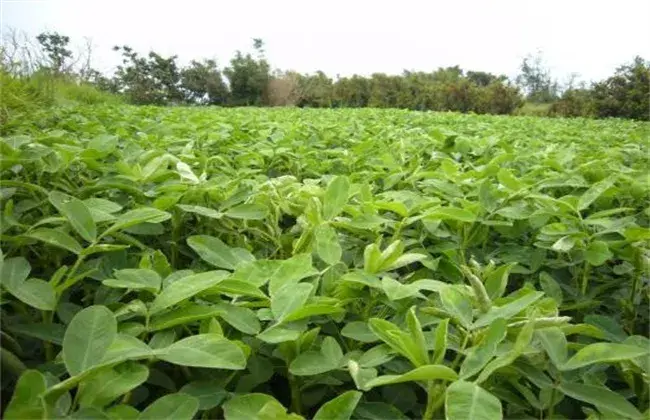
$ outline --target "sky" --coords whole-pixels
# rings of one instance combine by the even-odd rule
[[[650,60],[650,0],[585,1],[579,0],[515,0],[511,1],[485,0],[402,0],[398,1],[336,0],[321,1],[293,0],[200,0],[151,1],[147,0],[0,0],[0,30],[17,29],[34,36],[46,30],[53,30],[71,37],[73,43],[81,44],[86,36],[92,40],[95,67],[109,73],[120,61],[119,54],[110,49],[115,45],[129,45],[142,54],[152,50],[164,55],[177,55],[183,64],[197,58],[214,58],[224,67],[236,50],[251,51],[253,38],[261,38],[265,41],[266,56],[274,68],[310,73],[320,69],[331,77],[380,72],[399,75],[403,70],[428,71],[459,64],[464,69],[488,71],[515,77],[523,57],[540,50],[547,65],[558,80],[563,81],[572,73],[578,73],[579,80],[594,81],[609,77],[619,65],[631,61],[636,54]]]

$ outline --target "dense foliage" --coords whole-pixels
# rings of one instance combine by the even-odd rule
[[[639,419],[649,417],[649,280],[648,124],[628,121],[567,120],[426,113],[395,110],[332,110],[236,108],[230,109],[100,106],[52,109],[24,120],[1,140],[1,330],[3,418],[106,418],[347,419],[446,418],[450,419],[541,418]]]

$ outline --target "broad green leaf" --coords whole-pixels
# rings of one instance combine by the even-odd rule
[[[350,182],[346,176],[338,176],[331,180],[326,189],[324,198],[322,212],[323,210],[323,216],[325,220],[331,220],[339,214],[348,200],[350,186]]]
[[[637,357],[646,356],[650,355],[650,349],[637,347],[624,344],[610,343],[594,343],[586,346],[581,349],[565,363],[559,367],[562,370],[571,370],[576,369],[596,363],[604,363],[624,361],[633,359]]]
[[[374,334],[370,328],[367,323],[359,321],[353,321],[348,323],[342,328],[341,333],[342,336],[350,338],[363,343],[370,343],[379,341],[379,338]]]
[[[448,207],[443,207],[432,210],[426,213],[426,219],[453,220],[468,223],[473,223],[476,219],[477,216],[473,213],[465,209],[460,208]]]
[[[24,303],[32,307],[45,311],[52,311],[55,309],[57,300],[55,291],[51,284],[40,279],[30,278],[23,282],[17,287],[8,289],[12,295]]]
[[[169,394],[159,398],[149,405],[138,417],[139,420],[189,420],[193,419],[199,408],[199,400],[187,394],[179,393],[174,394]]]
[[[562,330],[556,327],[550,327],[536,330],[535,333],[541,344],[551,360],[556,367],[561,368],[566,362],[568,355],[568,350],[566,337],[562,331]]]
[[[479,384],[484,382],[486,380],[496,371],[502,368],[510,365],[526,350],[530,343],[533,335],[535,323],[531,321],[529,321],[521,328],[514,344],[510,350],[500,355],[488,363],[481,372],[475,382]]]
[[[445,415],[447,420],[491,420],[503,418],[501,403],[499,399],[475,383],[460,380],[453,383],[447,388],[445,398]]]
[[[142,289],[149,290],[153,292],[158,292],[161,286],[162,279],[158,273],[152,270],[146,269],[123,269],[113,272],[115,279],[107,279],[102,282],[104,285],[115,288]]]
[[[502,296],[506,289],[508,283],[508,279],[510,272],[517,263],[509,263],[501,266],[497,268],[488,275],[485,280],[485,290],[487,291],[489,298],[493,300],[498,298]]]
[[[333,303],[320,302],[322,303],[308,303],[290,313],[283,318],[282,322],[291,322],[296,321],[313,316],[324,315],[339,314],[345,311],[343,308]]]
[[[241,204],[231,208],[226,211],[225,214],[227,216],[233,218],[245,220],[261,220],[265,218],[268,212],[268,208],[264,206],[257,204],[250,203],[252,204]]]
[[[493,306],[489,311],[478,318],[472,325],[473,329],[479,328],[490,325],[495,320],[498,318],[502,318],[508,320],[534,303],[543,297],[544,294],[540,292],[532,292],[534,293],[529,293],[521,297],[502,306]]]
[[[107,353],[109,348],[117,336],[117,322],[113,313],[104,306],[90,306],[77,313],[68,326],[64,335],[62,355],[65,366],[70,375],[78,375],[99,364]]]
[[[405,382],[418,381],[443,380],[450,381],[455,381],[459,378],[455,371],[444,365],[424,365],[410,371],[401,375],[388,375],[380,376],[367,382],[365,385],[365,391],[375,387],[399,383]]]
[[[75,420],[108,420],[111,418],[106,414],[97,408],[87,407],[82,407],[67,416],[66,419]]]
[[[348,391],[329,401],[321,406],[314,416],[313,420],[346,420],[350,419],[355,409],[363,394],[357,391]]]
[[[428,351],[424,334],[423,333],[421,325],[416,315],[416,306],[412,306],[409,310],[406,315],[406,319],[409,332],[412,340],[416,347],[420,351],[419,359],[425,360],[428,365],[430,363]]]
[[[199,184],[200,182],[199,178],[195,175],[191,168],[187,163],[180,161],[176,162],[176,169],[182,180],[187,180],[191,184]]]
[[[395,357],[395,353],[387,344],[381,344],[371,348],[367,351],[359,358],[358,362],[361,367],[366,368],[375,367],[383,364],[389,361]]]
[[[331,337],[326,337],[323,342],[319,351],[309,351],[299,354],[291,363],[288,370],[293,374],[299,376],[306,376],[320,374],[340,367],[343,356],[342,350],[336,341]]]
[[[496,355],[498,345],[505,339],[507,330],[506,320],[499,318],[490,324],[485,334],[484,340],[477,345],[469,349],[460,369],[460,378],[464,380],[469,378],[480,372],[483,367]]]
[[[223,310],[217,307],[211,306],[207,306],[190,303],[174,310],[158,315],[153,316],[150,323],[149,331],[156,331],[166,329],[178,325],[182,325],[204,319],[213,317],[221,314]]]
[[[296,284],[289,284],[277,291],[271,300],[271,310],[276,321],[280,322],[290,314],[305,305],[313,289],[313,285],[306,283],[300,283]]]
[[[156,357],[167,362],[184,366],[234,370],[240,370],[245,368],[246,364],[246,357],[243,351],[238,345],[218,334],[200,334],[182,339],[165,348],[155,350]]]
[[[409,420],[409,417],[406,416],[393,405],[381,402],[362,402],[357,405],[353,419],[366,420]]]
[[[220,212],[211,208],[195,205],[189,205],[177,204],[176,206],[182,210],[186,212],[198,214],[207,217],[214,219],[220,219],[223,217],[223,213]]]
[[[368,323],[371,331],[394,350],[410,360],[414,366],[422,366],[428,364],[428,359],[424,357],[420,347],[411,337],[408,333],[405,332],[394,324],[385,320],[377,318],[371,318]]]
[[[217,383],[218,381],[203,380],[201,381],[195,381],[187,383],[180,389],[180,393],[190,395],[198,399],[199,403],[199,410],[209,410],[220,405],[228,397],[229,393],[221,385]]]
[[[616,178],[614,177],[609,177],[599,182],[594,184],[579,198],[577,208],[579,210],[583,210],[587,208],[599,197],[607,190],[614,185]]]
[[[637,408],[628,401],[621,395],[610,390],[604,387],[587,384],[563,382],[558,385],[558,390],[570,397],[574,399],[592,404],[599,408],[605,409],[623,418],[641,419],[645,417],[641,414]]]
[[[229,324],[238,330],[246,334],[255,335],[259,333],[261,329],[260,323],[255,313],[251,309],[226,303],[222,303],[215,306],[221,310],[220,317]]]
[[[472,304],[468,297],[459,291],[453,286],[449,286],[440,291],[440,296],[442,304],[446,311],[448,312],[466,328],[470,326],[473,318],[472,313]]]
[[[585,252],[585,257],[588,262],[593,266],[600,266],[613,257],[613,255],[608,246],[606,242],[600,241],[591,242]]]
[[[382,262],[382,253],[380,250],[378,245],[373,243],[366,246],[364,250],[364,268],[365,272],[373,274],[379,272]]]
[[[379,270],[384,271],[391,271],[406,266],[410,264],[424,260],[429,257],[423,254],[413,253],[407,253],[400,256],[394,261],[390,265],[384,265],[383,261],[379,269]]]
[[[66,233],[59,230],[46,228],[38,228],[27,232],[24,236],[41,241],[46,243],[69,251],[78,255],[82,252],[82,247],[75,239]]]
[[[95,223],[87,206],[81,200],[53,190],[49,195],[49,200],[65,218],[69,221],[71,225],[82,238],[89,242],[94,242],[97,237],[97,231]]]
[[[102,233],[101,237],[107,236],[120,230],[143,223],[159,223],[171,218],[171,214],[154,208],[146,207],[141,207],[129,211],[117,217],[117,219],[112,226]]]
[[[305,278],[318,274],[318,271],[312,265],[312,258],[311,254],[298,254],[287,260],[281,261],[279,265],[272,267],[271,272],[267,274],[269,279],[269,291],[271,298],[277,292],[285,285],[294,284]]]
[[[115,367],[107,369],[92,376],[89,380],[82,382],[80,389],[79,405],[82,407],[92,407],[101,408],[145,382],[149,374],[149,369],[144,365],[133,362],[129,362]]]
[[[417,296],[424,298],[424,296],[420,294],[419,289],[416,284],[403,284],[398,281],[393,279],[389,277],[384,277],[381,281],[381,286],[384,292],[389,299],[389,300],[394,301]]]
[[[231,247],[222,242],[219,238],[206,235],[196,235],[188,238],[187,243],[202,259],[217,268],[224,268],[229,270],[233,270],[240,264],[251,260],[241,260]]]
[[[225,294],[235,296],[248,296],[268,300],[268,297],[261,291],[257,285],[246,281],[235,280],[231,278],[227,278],[215,286],[202,293],[202,295],[207,296],[217,294]]]
[[[260,413],[268,404],[279,406],[282,412],[286,413],[286,409],[270,395],[258,393],[248,393],[250,394],[237,395],[232,398],[223,405],[224,414],[225,420],[261,420]],[[271,420],[272,418],[267,419]]]
[[[540,285],[545,294],[555,300],[560,307],[563,301],[563,293],[561,288],[558,282],[549,274],[545,272],[540,272],[539,279]]]
[[[21,420],[35,418],[40,419],[45,417],[45,410],[44,401],[40,398],[40,394],[44,393],[47,388],[46,377],[39,371],[30,369],[24,372],[19,378],[14,387],[13,394],[4,412],[3,418],[9,420]]]
[[[183,277],[165,287],[152,303],[149,311],[151,315],[155,314],[163,310],[195,295],[217,284],[225,279],[229,273],[225,271],[210,271]]]
[[[31,270],[31,267],[28,261],[22,257],[15,257],[13,258],[5,259],[0,267],[0,283],[8,290],[17,289],[27,278]]]
[[[30,337],[40,340],[53,343],[58,345],[62,345],[65,331],[65,326],[61,324],[55,323],[47,324],[49,323],[36,323],[22,324],[12,323],[5,328],[10,331],[16,334],[24,335]]]
[[[119,404],[121,405],[116,405],[109,408],[105,411],[109,418],[113,420],[137,420],[140,414],[138,410],[131,406],[123,404]]]
[[[571,250],[575,246],[576,242],[576,237],[569,235],[562,237],[555,242],[551,247],[554,251],[561,252],[567,252]]]
[[[334,265],[340,261],[342,255],[342,251],[336,231],[329,225],[324,224],[317,227],[314,232],[316,243],[316,251],[319,257],[326,263],[330,265]]]
[[[289,341],[294,341],[298,339],[303,331],[306,329],[299,325],[293,324],[284,324],[282,325],[272,325],[256,336],[257,338],[267,343],[276,344]]]
[[[440,364],[443,360],[447,349],[449,317],[440,322],[436,328],[434,336],[435,340],[433,347],[433,353],[432,360],[433,364]]]

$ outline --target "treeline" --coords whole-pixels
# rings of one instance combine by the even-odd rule
[[[100,90],[117,95],[134,104],[173,105],[266,106],[399,108],[421,110],[471,112],[483,114],[526,114],[530,108],[533,114],[548,116],[616,117],[646,120],[650,119],[650,63],[639,57],[617,69],[615,74],[606,80],[588,86],[560,85],[545,67],[540,56],[524,58],[515,81],[503,76],[480,71],[465,71],[457,66],[437,69],[431,72],[404,72],[400,75],[374,74],[368,77],[358,76],[330,78],[321,71],[311,74],[273,70],[265,56],[263,40],[254,39],[252,53],[236,52],[225,67],[219,67],[216,61],[211,59],[193,60],[187,65],[180,65],[176,56],[165,57],[153,51],[143,56],[128,46],[115,46],[114,50],[122,59],[115,72],[109,76],[89,68],[90,59],[82,60],[86,65],[76,71],[70,63],[75,61],[68,38],[56,33],[43,33],[36,38],[42,59],[36,70],[30,65],[30,71],[47,71],[60,77],[73,77]],[[17,65],[15,55],[4,52],[2,62],[3,71],[19,69],[25,74],[24,66]]]

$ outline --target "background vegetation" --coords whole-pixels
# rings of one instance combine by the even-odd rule
[[[541,52],[524,58],[515,80],[486,72],[462,69],[458,66],[442,68],[429,72],[405,70],[401,75],[375,73],[367,77],[356,75],[333,79],[320,71],[313,74],[303,74],[293,71],[273,70],[264,53],[264,45],[261,39],[253,39],[253,53],[237,52],[223,68],[214,59],[197,59],[184,66],[178,63],[177,56],[165,57],[153,51],[144,56],[127,45],[113,47],[123,59],[113,75],[106,75],[90,68],[92,49],[89,43],[78,53],[73,53],[69,37],[54,33],[42,33],[33,40],[10,31],[4,43],[0,68],[2,83],[0,122],[7,122],[11,113],[18,115],[40,106],[62,101],[89,103],[120,100],[139,105],[176,105],[180,104],[234,106],[292,106],[322,108],[368,107],[461,112],[465,113],[579,117],[613,117],[646,120],[650,118],[650,63],[639,56],[620,66],[611,77],[588,86],[584,83],[576,86],[574,74],[563,86],[554,78],[544,63]]]

